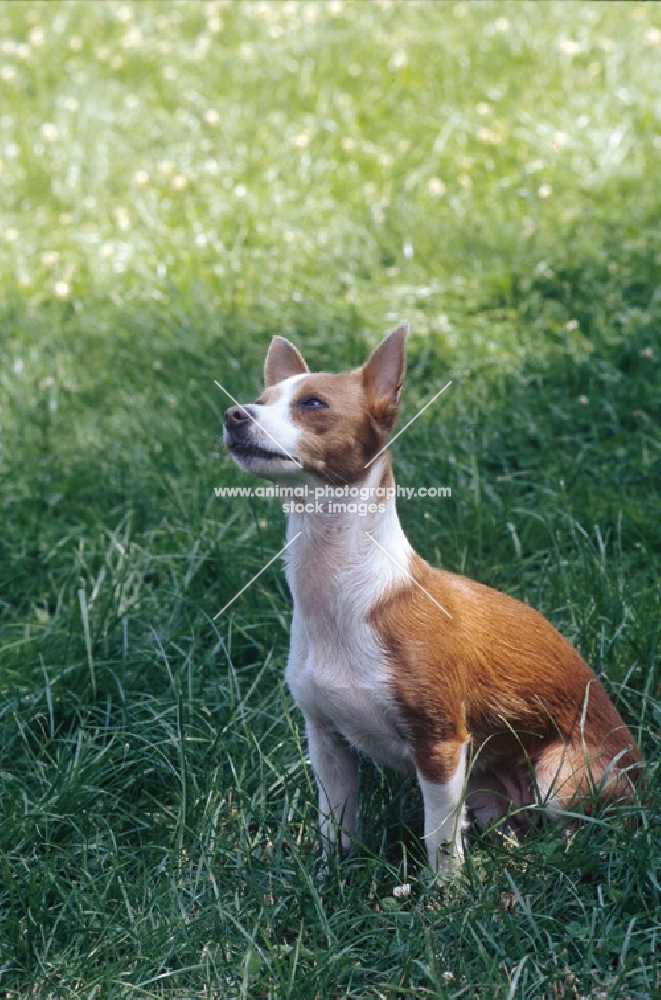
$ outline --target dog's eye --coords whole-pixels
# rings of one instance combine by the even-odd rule
[[[322,408],[329,409],[329,404],[321,397],[314,395],[309,395],[311,396],[304,397],[298,401],[298,405],[307,408],[316,408],[318,409]]]

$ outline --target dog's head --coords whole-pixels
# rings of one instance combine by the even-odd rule
[[[255,403],[230,407],[225,414],[224,441],[236,463],[246,471],[274,480],[311,477],[333,485],[354,484],[365,478],[370,462],[384,447],[397,419],[399,398],[406,370],[406,345],[410,325],[402,324],[389,334],[375,349],[361,368],[340,374],[311,373],[298,349],[283,337],[274,336],[265,361],[265,389]]]

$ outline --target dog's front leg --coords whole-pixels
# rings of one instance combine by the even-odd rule
[[[466,772],[466,757],[467,743],[443,745],[441,754],[443,766],[436,768],[425,767],[423,772],[418,766],[417,773],[424,804],[424,834],[430,867],[438,876],[443,877],[459,866],[463,858],[462,831],[465,825],[465,812],[464,799]]]
[[[358,824],[358,755],[343,737],[324,722],[306,718],[310,758],[319,789],[319,819],[324,857],[333,849],[336,838],[336,829],[340,829],[342,851],[348,852]]]

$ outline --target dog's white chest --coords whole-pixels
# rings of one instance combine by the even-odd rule
[[[388,666],[370,627],[365,625],[354,633],[332,643],[310,640],[302,625],[295,623],[292,629],[292,642],[287,672],[287,679],[294,698],[306,717],[318,720],[343,736],[352,747],[366,754],[379,763],[408,773],[415,770],[392,694]]]
[[[307,718],[339,733],[353,746],[378,762],[406,772],[414,767],[394,694],[390,666],[370,620],[372,610],[390,588],[407,578],[405,568],[410,548],[400,529],[393,502],[388,504],[380,522],[382,537],[377,545],[355,516],[342,526],[333,520],[312,524],[294,518],[290,519],[290,538],[300,529],[302,536],[288,551],[287,577],[295,600],[287,678],[293,697]],[[381,547],[386,543],[397,553],[395,562],[384,554]]]

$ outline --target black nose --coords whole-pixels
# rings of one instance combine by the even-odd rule
[[[251,420],[245,409],[239,406],[231,406],[225,413],[224,419],[225,427],[229,430],[234,430]]]

